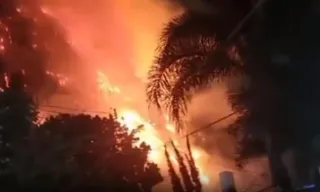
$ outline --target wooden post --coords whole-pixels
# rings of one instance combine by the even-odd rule
[[[226,172],[222,172],[219,174],[221,190],[223,192],[237,192],[235,186],[235,184],[233,174],[232,172],[224,171]]]

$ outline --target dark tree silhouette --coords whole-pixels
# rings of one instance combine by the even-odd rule
[[[183,156],[179,150],[178,150],[173,141],[171,141],[171,145],[174,151],[174,154],[177,160],[178,165],[179,167],[180,175],[176,172],[168,151],[166,146],[165,149],[165,156],[167,160],[169,172],[169,174],[172,186],[172,190],[175,192],[198,192],[202,191],[202,185],[200,181],[198,168],[197,168],[194,160],[192,154],[189,138],[187,138],[187,144],[188,154],[186,154],[185,158]],[[187,159],[186,163],[184,159]]]
[[[284,133],[288,126],[284,126],[286,121],[283,110],[278,110],[287,103],[280,85],[275,83],[274,73],[275,69],[271,69],[263,62],[259,58],[258,62],[252,62],[252,57],[247,56],[248,46],[244,47],[242,40],[243,34],[236,35],[232,41],[227,41],[226,34],[230,33],[232,28],[223,28],[224,20],[214,19],[214,16],[202,15],[197,15],[193,13],[188,13],[168,24],[163,35],[159,56],[150,71],[149,82],[147,92],[150,102],[155,104],[160,108],[164,107],[170,114],[173,121],[177,123],[178,127],[182,125],[181,120],[183,115],[187,112],[186,108],[190,93],[193,94],[201,88],[208,85],[214,81],[220,81],[228,78],[225,77],[236,77],[243,82],[241,89],[229,89],[229,98],[234,110],[240,114],[240,118],[231,126],[236,129],[236,135],[239,139],[239,160],[250,157],[253,154],[265,152],[265,147],[261,144],[260,150],[252,150],[253,141],[265,143],[266,132],[273,130],[272,136],[275,134]],[[278,148],[280,151],[273,151],[272,155],[279,156],[281,153],[280,146],[283,146],[283,141]],[[272,158],[277,161],[280,158]],[[181,31],[189,31],[184,33]],[[259,139],[255,138],[261,136]]]
[[[130,132],[116,120],[116,115],[110,114],[107,118],[94,117],[87,115],[74,115],[62,114],[55,117],[50,118],[35,131],[32,143],[33,153],[33,164],[28,166],[30,171],[28,176],[23,184],[24,190],[32,190],[59,191],[63,190],[74,191],[92,190],[95,189],[105,191],[141,191],[150,192],[152,188],[162,180],[159,170],[156,164],[149,162],[147,158],[151,148],[145,144],[137,145],[138,139],[135,131]]]
[[[194,158],[192,153],[191,148],[189,137],[187,137],[186,142],[187,147],[188,151],[188,154],[186,154],[186,159],[187,159],[190,171],[190,175],[194,185],[194,191],[197,192],[201,192],[202,190],[202,185],[200,181],[200,175],[197,167],[196,166]]]
[[[193,185],[192,180],[189,174],[189,172],[186,165],[183,157],[179,150],[175,146],[173,141],[171,141],[171,144],[174,150],[175,155],[178,163],[179,165],[179,169],[183,183],[185,187],[186,191],[193,191]]]
[[[240,114],[240,118],[233,125],[240,140],[240,159],[246,154],[250,156],[247,149],[254,153],[263,152],[267,149],[275,182],[285,188],[289,188],[288,176],[281,159],[282,152],[289,148],[299,149],[300,156],[310,157],[310,141],[316,131],[311,124],[317,125],[315,111],[310,109],[311,102],[317,106],[318,101],[307,99],[319,94],[317,90],[304,85],[317,82],[318,67],[314,62],[318,61],[316,44],[312,40],[319,42],[315,32],[320,30],[312,24],[320,19],[310,10],[314,2],[310,1],[301,2],[297,1],[268,1],[264,6],[259,8],[236,33],[232,33],[238,22],[237,18],[243,18],[249,11],[248,7],[255,7],[249,2],[243,4],[247,6],[232,7],[238,5],[233,1],[208,1],[217,11],[211,11],[211,14],[187,9],[186,13],[169,23],[164,31],[160,44],[160,53],[150,71],[149,82],[147,93],[150,102],[168,110],[173,120],[181,126],[181,118],[186,111],[186,105],[190,94],[195,93],[198,89],[224,77],[236,76],[242,85],[236,89],[229,87],[229,100],[234,109]],[[252,150],[250,146],[251,141],[259,141],[265,145],[260,151]],[[305,122],[307,112],[308,110],[309,127],[307,133],[301,122]],[[303,60],[309,60],[313,58],[308,64],[302,64]],[[303,163],[309,166],[311,163]],[[303,171],[309,168],[302,168]],[[233,34],[231,39],[229,34]]]
[[[163,33],[160,43],[159,55],[156,60],[150,71],[149,82],[147,90],[147,94],[150,102],[169,111],[171,119],[176,122],[178,129],[182,125],[181,119],[187,110],[186,106],[190,97],[199,89],[205,87],[214,81],[222,81],[228,79],[225,77],[236,77],[238,81],[245,81],[246,69],[244,65],[245,63],[244,45],[242,41],[242,33],[238,35],[229,41],[226,40],[234,26],[226,26],[227,20],[223,20],[222,16],[217,16],[214,14],[205,14],[188,12],[169,23]],[[248,116],[247,110],[247,106],[242,105],[238,96],[243,96],[245,89],[238,90],[230,89],[229,97],[232,105],[235,110],[244,116]],[[241,139],[239,149],[241,159],[256,153],[264,152],[263,147],[259,147],[258,150],[250,150],[253,148],[243,146],[258,146],[248,139]],[[232,128],[236,128],[237,137],[239,137],[239,128],[246,127],[243,122],[242,124],[232,125]],[[249,117],[243,117],[241,121],[242,122]],[[238,83],[245,88],[248,87]],[[240,10],[239,15],[243,15]],[[245,133],[248,134],[247,127]],[[261,139],[257,140],[261,143]]]
[[[174,166],[171,159],[170,160],[170,156],[168,152],[167,147],[165,147],[165,156],[167,160],[168,168],[168,172],[169,174],[172,187],[172,190],[175,192],[184,192],[184,188],[180,178],[177,172],[175,171]]]
[[[159,55],[156,59],[154,64],[150,70],[149,81],[147,89],[147,94],[150,102],[156,104],[159,108],[162,106],[169,111],[171,119],[180,127],[182,115],[186,112],[186,104],[188,101],[188,94],[201,86],[206,85],[214,80],[219,80],[226,76],[233,75],[241,70],[241,62],[230,52],[235,48],[220,42],[226,39],[227,34],[231,29],[225,25],[226,21],[222,20],[211,15],[200,14],[191,12],[178,17],[168,24],[162,35],[160,44]]]
[[[24,173],[23,167],[21,165],[21,159],[28,161],[27,156],[30,151],[28,147],[29,141],[28,141],[31,132],[36,126],[37,114],[35,106],[31,98],[25,93],[24,88],[23,73],[15,73],[8,76],[7,83],[8,87],[3,88],[5,89],[0,94],[0,111],[1,109],[0,118],[0,144],[0,183],[1,191],[10,188],[15,187],[20,178],[15,177],[17,172]]]
[[[35,106],[25,91],[24,77],[23,73],[14,73],[6,76],[5,85],[0,93],[0,184],[0,190],[10,192],[36,190],[40,190],[56,192],[65,190],[70,191],[86,191],[90,190],[109,191],[120,191],[124,190],[142,192],[151,192],[152,188],[163,180],[156,164],[148,161],[148,155],[150,151],[150,147],[144,143],[138,145],[139,139],[135,136],[139,129],[129,132],[127,128],[118,122],[116,112],[105,118],[86,115],[73,115],[63,114],[47,119],[45,123],[40,126],[36,126],[37,114]]]

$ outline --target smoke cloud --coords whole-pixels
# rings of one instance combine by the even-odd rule
[[[105,73],[109,79],[110,83],[121,88],[122,93],[128,97],[132,101],[129,105],[143,109],[148,108],[145,104],[144,83],[146,79],[148,70],[153,60],[158,40],[161,30],[165,24],[172,16],[176,14],[175,11],[166,9],[166,5],[147,0],[139,0],[135,1],[121,0],[116,1],[106,0],[99,0],[94,3],[83,0],[72,0],[68,1],[58,0],[42,0],[43,5],[54,18],[65,28],[69,41],[80,58],[81,62],[76,70],[80,70],[81,77],[86,81],[76,83],[82,85],[83,94],[94,91],[91,89],[96,82],[96,71],[99,70]],[[117,98],[110,97],[113,107],[123,105],[123,101],[117,101]],[[145,116],[148,112],[144,110]]]

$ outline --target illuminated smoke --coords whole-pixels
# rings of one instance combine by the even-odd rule
[[[128,125],[130,130],[140,125],[145,125],[139,134],[143,141],[150,145],[153,150],[149,158],[159,164],[163,171],[167,170],[161,146],[169,139],[174,139],[179,149],[185,151],[183,144],[185,140],[181,140],[175,133],[174,126],[169,122],[165,114],[159,114],[147,109],[145,94],[145,82],[149,68],[152,63],[158,43],[158,38],[165,23],[173,16],[179,13],[180,9],[168,9],[168,5],[161,3],[156,0],[97,0],[93,3],[86,0],[42,0],[42,11],[56,19],[64,28],[69,43],[80,60],[70,64],[72,67],[69,73],[70,75],[65,82],[70,94],[57,94],[48,103],[53,106],[61,106],[65,107],[54,111],[80,113],[84,112],[101,115],[98,111],[107,112],[111,106],[118,109],[119,117],[124,117],[120,121]],[[210,91],[196,97],[191,104],[190,111],[191,128],[198,128],[211,121],[220,118],[230,112],[224,93],[224,86],[221,86],[218,92]],[[217,145],[205,149],[195,146],[193,152],[203,181],[212,185],[216,185],[218,172],[230,168],[231,160],[229,161],[216,151],[221,143],[226,148],[232,145],[232,139],[228,137],[228,142],[218,143],[209,141],[218,138],[205,135],[200,135],[208,140],[211,145]],[[51,107],[42,106],[44,116],[50,114]],[[50,74],[60,79],[64,79],[63,75],[49,71]],[[210,131],[210,135],[215,133]]]
[[[41,95],[46,97],[50,96],[57,91],[54,79],[46,73],[47,70],[62,71],[67,72],[69,68],[74,68],[68,64],[74,63],[76,57],[73,53],[73,51],[64,35],[63,28],[48,14],[46,10],[41,8],[37,0],[2,0],[0,4],[0,50],[2,77],[4,72],[11,73],[23,70],[26,77],[27,91],[38,97]]]

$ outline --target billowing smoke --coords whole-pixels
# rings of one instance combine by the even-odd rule
[[[147,116],[144,89],[144,82],[146,78],[149,67],[152,62],[157,45],[157,41],[162,28],[167,21],[171,18],[174,13],[166,9],[164,9],[165,5],[147,0],[132,1],[122,0],[115,1],[103,0],[99,0],[94,3],[85,0],[69,1],[43,0],[43,5],[48,11],[65,29],[70,43],[76,52],[80,57],[82,64],[74,64],[82,67],[76,67],[76,70],[80,70],[83,78],[79,81],[77,81],[75,87],[81,87],[80,92],[82,91],[81,95],[88,93],[93,93],[92,87],[96,82],[96,71],[98,70],[106,74],[111,84],[120,87],[122,94],[127,97],[126,104],[139,109]],[[112,96],[108,97],[109,103],[113,103],[113,108],[123,104],[123,100]],[[88,95],[85,95],[86,101],[80,104],[88,104],[92,108],[99,108],[99,110],[104,110],[99,102],[93,104],[92,101],[88,101]]]

